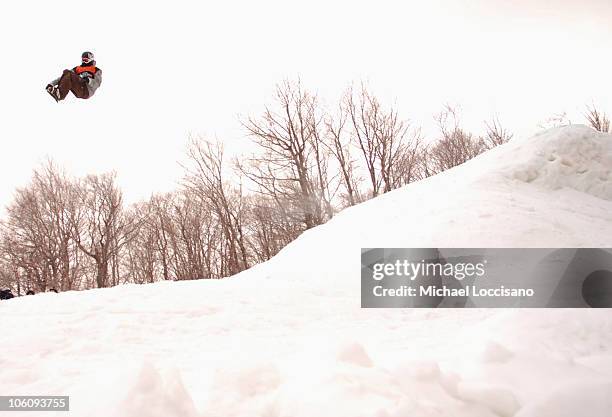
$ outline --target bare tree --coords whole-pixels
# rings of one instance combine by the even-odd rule
[[[95,285],[99,288],[107,287],[119,281],[116,272],[111,269],[114,256],[119,254],[122,248],[133,236],[138,224],[134,219],[128,219],[123,210],[123,200],[121,192],[116,184],[116,175],[112,173],[99,175],[88,175],[79,185],[79,195],[81,210],[73,215],[72,222],[72,236],[83,253],[92,259],[96,266]]]
[[[382,182],[382,179],[378,172],[376,164],[379,153],[378,147],[379,145],[375,131],[377,124],[378,113],[380,109],[378,102],[374,97],[370,95],[363,85],[357,97],[351,87],[345,96],[344,103],[348,112],[352,129],[353,139],[361,152],[372,190],[371,194],[374,198],[379,194]]]
[[[303,227],[298,223],[291,221],[280,209],[278,204],[268,196],[255,194],[248,197],[247,205],[249,212],[247,226],[249,237],[248,244],[256,262],[263,262],[268,260],[278,253],[281,249],[299,236],[303,231]]]
[[[425,178],[429,176],[427,172],[427,156],[426,149],[423,143],[420,131],[415,132],[408,143],[402,143],[397,152],[397,156],[394,164],[390,166],[391,178],[392,179],[391,186],[395,189],[411,183]]]
[[[201,261],[200,251],[202,243],[201,232],[201,224],[204,213],[201,206],[193,198],[181,198],[173,203],[171,213],[171,223],[174,231],[170,235],[170,242],[172,250],[171,267],[173,274],[177,280],[188,280],[206,276],[210,272],[205,270]]]
[[[192,140],[188,153],[191,164],[184,183],[216,217],[226,245],[228,264],[228,275],[232,275],[248,268],[249,263],[244,231],[244,212],[242,187],[232,188],[224,179],[224,155],[223,146],[218,142],[211,142],[203,140]]]
[[[347,123],[348,115],[347,108],[341,103],[338,107],[338,112],[334,115],[328,114],[325,119],[325,124],[327,136],[326,140],[322,142],[327,148],[330,153],[336,160],[337,168],[340,172],[341,183],[345,191],[345,198],[346,202],[342,206],[352,206],[363,201],[359,186],[360,179],[356,173],[356,161],[352,158],[351,151],[351,138]]]
[[[159,255],[159,260],[161,267],[162,279],[167,280],[171,279],[170,272],[171,263],[173,258],[172,247],[172,238],[175,233],[175,229],[171,219],[171,210],[175,202],[175,197],[174,193],[169,193],[164,195],[156,195],[152,197],[148,205],[148,225],[156,234],[156,249]]]
[[[152,213],[152,206],[149,202],[143,203],[134,204],[126,213],[127,218],[135,218],[129,222],[140,222],[140,226],[134,230],[133,237],[126,243],[122,258],[122,267],[126,269],[126,274],[131,282],[141,284],[154,282],[158,279],[160,266],[158,255],[158,236],[157,225],[154,221],[155,219]]]
[[[597,131],[607,133],[611,132],[610,127],[610,121],[606,114],[599,111],[595,105],[590,105],[592,106],[587,106],[586,114],[585,115],[591,127]]]
[[[10,259],[3,252],[0,256],[0,289],[7,288],[11,289],[12,291],[16,292],[16,295],[20,295],[22,284],[19,276],[16,272],[15,268]]]
[[[437,142],[428,150],[428,154],[429,170],[434,174],[439,173],[462,164],[489,149],[484,139],[475,137],[470,133],[464,130],[460,125],[456,109],[448,105],[446,105],[443,111],[439,113],[436,117],[441,136]]]
[[[59,290],[70,290],[77,286],[81,274],[79,253],[71,237],[71,216],[78,208],[77,196],[73,181],[51,161],[47,161],[41,168],[35,170],[30,185],[17,190],[14,202],[8,208],[8,220],[3,226],[2,246],[5,257],[10,258],[14,268],[13,272],[17,277],[24,275],[28,285],[42,291],[51,286]]]
[[[360,151],[372,189],[371,193],[373,197],[391,190],[412,180],[414,156],[418,155],[418,149],[420,145],[420,134],[418,129],[411,131],[411,127],[408,121],[400,119],[397,110],[393,107],[385,109],[376,97],[368,91],[363,83],[357,95],[350,87],[343,99],[343,106],[346,110],[351,129],[352,140]]]
[[[301,219],[307,229],[323,223],[332,215],[326,155],[321,148],[321,139],[324,133],[320,132],[322,117],[318,112],[317,97],[302,89],[300,82],[292,83],[286,81],[277,87],[276,96],[277,111],[267,107],[260,119],[250,118],[243,125],[259,147],[261,154],[253,158],[248,165],[240,164],[242,172],[259,187],[259,191],[267,194],[276,201],[284,200],[292,205],[291,213],[300,213]]]
[[[503,127],[499,120],[500,119],[496,116],[491,119],[491,121],[485,122],[486,129],[485,140],[488,148],[492,148],[506,143],[512,139],[513,134]]]

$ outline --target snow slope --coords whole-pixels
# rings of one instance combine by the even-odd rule
[[[519,417],[608,416],[612,402],[612,310],[539,309],[535,310],[469,309],[462,310],[360,309],[360,247],[612,247],[612,136],[600,134],[582,125],[550,130],[535,137],[515,140],[445,173],[411,185],[345,211],[326,224],[303,234],[272,260],[224,281],[162,282],[144,286],[129,285],[110,289],[39,295],[0,302],[0,395],[71,395],[71,411],[60,416],[168,417],[173,416],[230,417],[234,416],[301,417],[515,416]]]

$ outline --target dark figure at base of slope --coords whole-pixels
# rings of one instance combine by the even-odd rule
[[[90,98],[101,84],[102,80],[102,70],[96,66],[93,53],[87,51],[82,54],[82,60],[81,65],[75,67],[71,70],[64,70],[62,76],[50,82],[46,87],[46,91],[58,102],[66,98],[69,92],[72,92],[77,98],[86,99]]]
[[[15,297],[14,296],[11,290],[9,289],[0,289],[0,300],[7,300]]]

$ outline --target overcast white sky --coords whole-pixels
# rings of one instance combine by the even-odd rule
[[[319,93],[322,99],[331,103],[351,81],[365,80],[385,102],[397,102],[402,115],[430,130],[432,117],[445,102],[460,104],[467,127],[477,128],[494,113],[516,134],[529,134],[537,130],[537,124],[556,112],[567,111],[573,122],[580,122],[584,104],[594,101],[607,111],[612,111],[612,0],[544,0],[322,1],[140,1],[62,2],[28,0],[2,3],[0,14],[2,100],[0,104],[0,206],[10,203],[15,187],[26,183],[33,169],[48,155],[76,175],[116,170],[128,202],[174,187],[182,172],[176,161],[182,158],[189,133],[220,137],[236,150],[247,141],[237,116],[259,113],[270,100],[276,83],[299,75],[304,85]],[[82,50],[92,50],[104,75],[102,86],[92,99],[85,101],[71,97],[58,105],[44,92],[44,86],[64,69],[78,65]]]

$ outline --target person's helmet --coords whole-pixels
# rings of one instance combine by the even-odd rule
[[[90,62],[94,61],[94,56],[92,52],[87,51],[82,53],[82,63],[87,64],[92,63]]]

